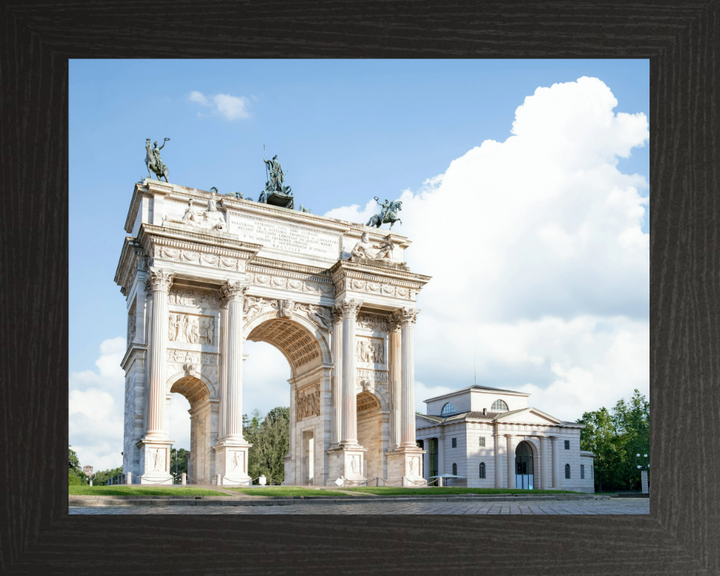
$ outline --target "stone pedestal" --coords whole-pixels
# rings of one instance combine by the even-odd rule
[[[223,485],[247,485],[251,484],[251,479],[247,472],[248,456],[248,451],[251,445],[247,443],[231,443],[221,442],[213,446],[215,453],[216,474],[222,475]]]
[[[418,447],[413,447],[409,448],[403,448],[390,452],[386,452],[387,466],[387,477],[386,481],[388,486],[423,486],[427,485],[427,479],[423,478],[422,463],[422,455],[426,452]]]
[[[367,479],[363,475],[363,457],[367,449],[359,445],[354,445],[350,446],[343,446],[327,451],[328,457],[328,466],[329,472],[327,478],[327,485],[334,485],[337,479],[341,477],[352,483],[365,483]]]
[[[140,479],[140,484],[155,484],[162,483],[169,486],[172,484],[172,476],[169,471],[170,453],[170,449],[174,441],[172,440],[146,440],[140,440],[137,445],[140,451],[140,468],[141,472]]]

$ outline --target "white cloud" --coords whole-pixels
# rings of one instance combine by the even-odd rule
[[[71,374],[69,381],[69,440],[82,465],[92,465],[96,471],[118,467],[122,465],[124,406],[124,371],[119,367],[126,349],[126,341],[123,336],[103,341],[100,346],[100,355],[96,363],[97,371],[88,370]]]
[[[245,119],[250,117],[249,109],[250,101],[247,97],[242,96],[238,97],[227,94],[219,94],[212,96],[207,96],[200,92],[196,91],[192,91],[187,97],[189,101],[211,108],[212,113],[221,115],[228,120]],[[199,112],[198,116],[203,116]]]
[[[445,173],[427,180],[419,191],[401,193],[403,223],[392,228],[414,241],[405,256],[412,270],[434,277],[417,298],[421,311],[416,329],[416,377],[423,382],[416,390],[417,401],[473,383],[475,362],[478,384],[533,391],[530,403],[559,417],[574,420],[585,411],[611,405],[637,388],[648,393],[648,351],[649,243],[641,228],[648,202],[639,192],[648,188],[642,176],[621,174],[617,161],[648,140],[648,119],[642,114],[613,114],[617,101],[608,87],[598,79],[584,77],[576,81],[538,89],[517,110],[510,137],[504,143],[488,140],[452,162]],[[337,208],[326,215],[362,223],[378,209],[372,199],[361,212],[359,205]]]

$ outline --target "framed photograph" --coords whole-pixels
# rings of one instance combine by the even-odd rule
[[[3,293],[10,304],[4,314],[7,356],[2,407],[8,449],[3,460],[6,492],[1,563],[4,573],[56,573],[107,570],[165,573],[190,570],[235,573],[238,569],[279,573],[311,571],[375,572],[381,570],[431,573],[451,570],[499,572],[530,567],[533,574],[713,573],[719,568],[717,512],[711,486],[719,465],[709,455],[717,452],[716,313],[716,247],[717,117],[712,112],[719,96],[714,78],[718,25],[717,4],[566,5],[549,3],[541,7],[516,4],[431,8],[405,15],[397,6],[367,4],[334,13],[301,4],[291,8],[203,6],[200,27],[196,7],[152,5],[158,20],[111,8],[4,6],[2,74],[6,166],[1,177],[10,194],[4,220],[7,237]],[[653,479],[649,516],[512,516],[500,518],[435,515],[416,519],[408,516],[275,516],[199,515],[155,516],[69,516],[64,469],[67,453],[69,292],[67,243],[73,216],[68,191],[68,90],[72,59],[149,58],[379,58],[504,59],[528,58],[649,59],[650,66],[650,314],[651,443]],[[368,366],[382,363],[381,343],[370,331],[362,355]],[[134,79],[139,104],[156,81],[150,70]],[[190,100],[200,114],[212,114],[211,94],[199,93]],[[197,339],[210,339],[208,318],[199,319]],[[302,394],[300,410],[310,415],[317,400]],[[103,166],[89,165],[99,189],[103,188]],[[112,156],[113,142],[97,142]],[[100,201],[85,213],[107,209]],[[546,230],[548,243],[558,238]],[[214,30],[229,30],[218,38]]]

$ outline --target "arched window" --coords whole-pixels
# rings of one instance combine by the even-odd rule
[[[486,467],[484,462],[481,462],[479,466],[479,478],[483,479],[486,478]]]
[[[499,412],[508,411],[509,410],[508,406],[503,400],[499,399],[492,404],[491,409],[491,410],[495,412]]]
[[[458,464],[454,463],[452,465],[452,473],[453,475],[457,475],[457,465]]]
[[[566,479],[570,479],[571,477],[570,465],[566,463],[565,468],[565,477]]]
[[[441,416],[447,416],[455,413],[455,409],[452,403],[448,402],[443,407],[441,411]]]

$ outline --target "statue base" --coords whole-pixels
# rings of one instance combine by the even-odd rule
[[[409,447],[405,448],[401,447],[391,452],[386,452],[387,468],[387,485],[392,486],[418,487],[427,486],[427,481],[422,475],[422,455],[426,452],[418,447]]]
[[[364,485],[368,481],[363,475],[363,457],[367,449],[357,444],[355,445],[342,445],[338,447],[327,451],[328,457],[328,472],[326,485],[338,485],[337,480],[342,479],[344,484],[349,486],[361,484]]]

